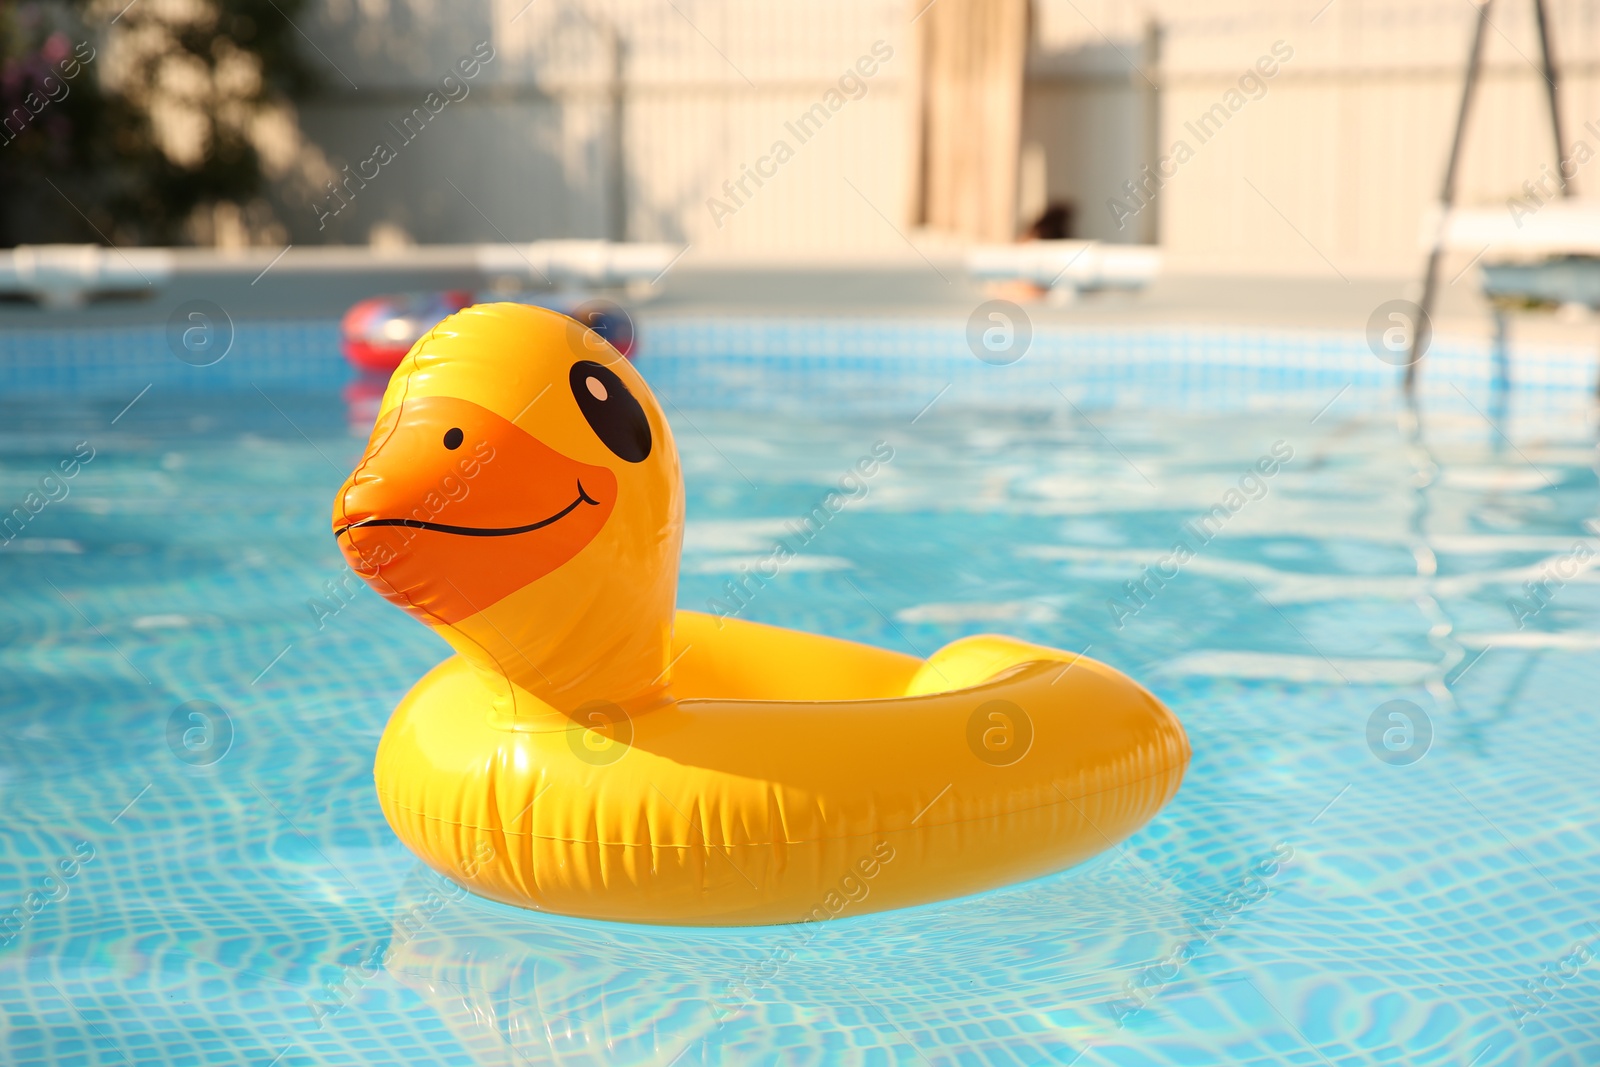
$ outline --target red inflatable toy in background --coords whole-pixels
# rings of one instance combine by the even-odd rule
[[[354,304],[342,319],[342,347],[347,360],[360,371],[387,376],[394,371],[415,342],[446,317],[475,303],[492,302],[494,298],[459,289],[441,292],[404,294],[375,297]],[[621,307],[604,299],[570,300],[512,301],[536,303],[575,318],[600,334],[623,356],[632,359],[635,338],[631,319]]]
[[[635,352],[635,333],[630,315],[618,305],[602,298],[561,297],[540,293],[536,299],[506,298],[460,290],[379,296],[358,302],[347,311],[341,322],[341,347],[348,361],[359,373],[344,387],[348,424],[353,435],[364,438],[374,422],[389,379],[414,344],[443,319],[476,303],[490,303],[498,299],[547,307],[582,322],[604,338],[616,350],[631,361]]]
[[[342,346],[346,359],[360,371],[391,374],[415,342],[442,319],[474,303],[473,293],[461,289],[437,293],[374,297],[357,303],[348,310],[341,323]]]

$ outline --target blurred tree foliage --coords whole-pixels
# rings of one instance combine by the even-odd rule
[[[263,193],[266,179],[291,169],[298,143],[290,101],[312,87],[313,77],[298,55],[299,33],[293,24],[305,0],[58,0],[45,2],[0,0],[0,246],[57,241],[111,241],[118,244],[224,243],[219,218],[237,242],[276,228]]]

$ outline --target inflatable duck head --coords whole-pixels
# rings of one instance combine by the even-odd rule
[[[513,726],[550,709],[569,714],[593,702],[609,702],[634,712],[664,700],[683,519],[683,491],[676,449],[664,415],[639,374],[598,333],[557,312],[514,303],[468,307],[442,321],[411,348],[388,384],[366,451],[333,502],[333,531],[350,566],[381,594],[434,628],[475,666]]]

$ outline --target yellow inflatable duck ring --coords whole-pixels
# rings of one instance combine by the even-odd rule
[[[1190,756],[1185,732],[1173,714],[1128,676],[1083,657],[994,635],[959,639],[927,660],[831,638],[674,609],[685,503],[672,430],[643,379],[598,334],[554,311],[499,303],[457,312],[416,343],[391,378],[365,454],[333,503],[333,532],[350,565],[382,594],[436,630],[459,652],[425,675],[395,710],[378,747],[374,777],[383,813],[399,838],[435,870],[483,897],[572,916],[656,924],[745,925],[800,922],[942,900],[1061,870],[1126,839],[1176,793]]]

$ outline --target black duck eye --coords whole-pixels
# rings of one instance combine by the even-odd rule
[[[446,448],[450,450],[454,450],[460,447],[464,439],[464,432],[459,428],[451,428],[444,434],[443,443]]]
[[[652,446],[652,437],[645,411],[617,375],[599,363],[580,360],[572,366],[569,373],[570,387],[580,410],[599,439],[618,457],[630,463],[640,463],[649,456]]]

